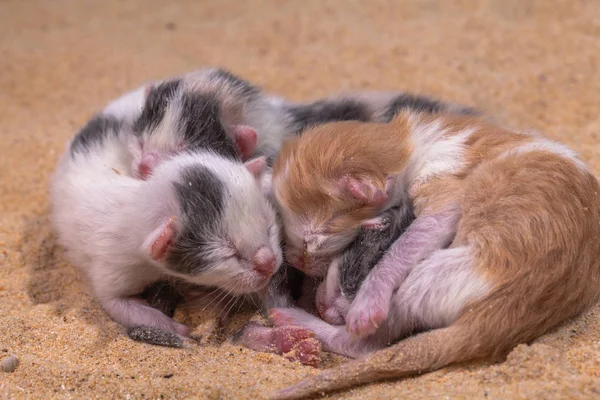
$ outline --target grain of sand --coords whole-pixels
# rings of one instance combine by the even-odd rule
[[[0,10],[0,359],[14,354],[21,362],[13,373],[0,373],[1,398],[125,398],[129,399],[162,398],[236,399],[255,398],[316,372],[314,368],[297,365],[275,355],[257,353],[204,336],[200,346],[184,349],[167,349],[133,342],[104,314],[90,296],[81,276],[56,246],[48,223],[48,178],[67,139],[104,103],[147,79],[160,78],[208,65],[224,66],[268,89],[297,100],[307,99],[344,89],[399,89],[421,92],[480,107],[512,126],[543,131],[577,150],[598,174],[600,166],[600,2],[571,0],[547,1],[509,0],[412,1],[380,0],[225,1],[91,0],[2,0]],[[518,346],[501,365],[471,364],[452,367],[416,378],[367,386],[331,396],[335,398],[488,398],[598,398],[600,394],[600,307],[528,346]],[[209,316],[179,313],[176,318],[198,326],[195,331],[200,336],[212,326]],[[340,361],[334,357],[326,365]]]

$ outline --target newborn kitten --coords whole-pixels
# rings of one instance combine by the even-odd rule
[[[158,300],[161,310],[151,307],[140,296],[148,286],[165,279],[182,280],[192,284],[219,287],[235,295],[262,291],[282,264],[275,210],[265,199],[260,185],[266,165],[263,157],[244,163],[228,158],[213,149],[199,149],[176,155],[157,166],[156,173],[144,180],[135,179],[130,168],[133,156],[127,144],[134,135],[132,126],[143,112],[147,90],[143,86],[112,102],[100,113],[96,115],[76,134],[58,164],[51,183],[52,219],[60,244],[66,248],[70,260],[86,273],[97,299],[112,318],[127,328],[145,326],[185,336],[189,328],[171,319],[173,305]],[[173,297],[174,291],[160,291]]]
[[[333,326],[311,314],[292,308],[271,310],[271,319],[276,326],[296,325],[313,330],[325,349],[352,357],[366,357],[323,372],[272,396],[279,399],[297,398],[367,382],[431,371],[452,363],[481,358],[499,359],[520,343],[529,342],[589,308],[600,296],[600,241],[599,181],[571,149],[541,136],[510,131],[473,117],[427,114],[404,111],[388,124],[344,122],[320,126],[286,145],[274,168],[273,191],[286,219],[299,239],[307,238],[308,251],[319,251],[322,245],[346,243],[360,227],[372,222],[382,211],[408,200],[413,206],[416,218],[367,276],[346,314],[346,326]],[[425,332],[385,348],[395,341],[413,333]]]

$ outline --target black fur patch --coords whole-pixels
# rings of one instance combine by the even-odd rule
[[[220,104],[213,95],[201,93],[185,93],[181,95],[182,108],[179,129],[189,149],[210,149],[222,155],[231,159],[239,160],[240,156],[236,148],[232,138],[227,135],[220,118]]]
[[[177,306],[183,299],[183,294],[177,285],[169,281],[157,281],[145,289],[145,290],[141,295],[142,298],[147,300],[147,301],[150,306],[159,310],[168,316],[172,318],[175,312]]]
[[[240,96],[251,98],[260,94],[260,90],[258,88],[247,81],[239,77],[227,70],[221,68],[214,71],[214,76],[226,82],[229,87],[233,88]]]
[[[70,148],[71,153],[88,150],[92,146],[101,143],[106,138],[110,136],[116,136],[123,122],[114,117],[100,114],[93,117],[76,135],[71,143]]]
[[[141,114],[135,122],[133,127],[134,131],[137,135],[141,135],[145,131],[150,131],[154,129],[160,124],[164,117],[168,105],[171,100],[182,83],[181,79],[175,79],[163,82],[151,89],[146,100]]]
[[[330,122],[356,120],[354,121],[369,122],[371,119],[371,114],[366,104],[354,99],[341,99],[337,100],[320,100],[312,103],[300,105],[292,105],[287,109],[292,119],[295,132],[299,133],[310,127]]]
[[[395,97],[389,104],[383,116],[383,120],[387,122],[391,121],[399,112],[406,109],[417,112],[434,113],[438,113],[450,110],[449,105],[443,102],[426,97],[407,93],[403,93]],[[455,113],[467,115],[477,115],[478,113],[473,109],[457,106],[451,111]]]
[[[339,283],[342,291],[348,300],[353,300],[362,283],[370,271],[380,260],[389,248],[415,219],[414,213],[411,205],[404,204],[385,211],[381,216],[386,220],[386,227],[381,230],[361,228],[357,237],[343,253],[340,260]]]
[[[268,318],[268,311],[272,308],[279,308],[294,307],[295,301],[301,296],[303,273],[290,266],[285,260],[281,266],[270,279],[266,293],[260,300],[260,311],[265,318]]]
[[[206,245],[213,242],[215,236],[219,235],[223,213],[225,189],[220,179],[204,166],[190,166],[183,171],[178,182],[173,183],[174,189],[182,211],[181,231],[177,235],[175,240],[167,257],[167,263],[170,268],[181,273],[192,274],[203,273],[209,266],[211,261],[206,259]]]

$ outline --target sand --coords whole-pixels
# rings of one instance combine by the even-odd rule
[[[13,354],[21,361],[13,373],[0,372],[1,398],[121,398],[125,399],[172,398],[226,399],[255,398],[316,372],[315,368],[294,364],[277,355],[261,354],[210,338],[211,319],[207,315],[178,312],[177,318],[195,326],[202,344],[188,349],[168,349],[133,342],[109,319],[90,296],[84,280],[56,246],[48,221],[48,178],[68,138],[104,103],[147,79],[161,78],[208,65],[224,66],[270,90],[300,101],[344,89],[400,89],[425,93],[483,108],[505,123],[523,129],[538,129],[576,149],[595,172],[600,173],[600,2],[500,0],[422,1],[369,0],[235,1],[3,0],[0,10],[0,358]],[[600,398],[600,306],[593,310],[534,343],[517,347],[503,364],[491,365],[479,363],[457,366],[412,379],[370,385],[332,396],[336,398],[468,398],[495,399],[518,398]],[[340,358],[331,358],[323,366],[338,362]],[[237,319],[229,332],[244,321]]]

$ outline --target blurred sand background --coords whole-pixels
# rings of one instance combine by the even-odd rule
[[[397,89],[423,93],[480,107],[514,127],[541,130],[575,148],[598,174],[600,168],[600,1],[463,0],[459,1],[335,0],[268,1],[48,0],[1,0],[0,13],[0,358],[13,353],[22,362],[14,373],[0,373],[0,397],[9,399],[34,398],[88,399],[95,398],[149,399],[168,398],[228,399],[255,398],[315,372],[314,368],[294,364],[276,355],[260,354],[227,343],[212,342],[205,334],[199,346],[185,350],[154,347],[134,342],[97,307],[76,269],[65,261],[62,251],[55,246],[48,222],[48,180],[67,139],[97,110],[109,100],[149,79],[162,78],[208,65],[223,66],[268,89],[294,99],[308,99],[344,89]],[[435,398],[526,399],[600,398],[600,306],[530,346],[518,346],[502,365],[472,364],[457,366],[409,380],[382,383],[348,391],[331,398]],[[205,316],[179,313],[177,319],[197,325],[196,333],[203,336],[212,321]]]

